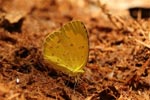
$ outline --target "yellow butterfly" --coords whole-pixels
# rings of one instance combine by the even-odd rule
[[[70,76],[74,76],[80,73],[82,73],[84,72],[83,68],[86,64],[88,59],[89,48],[88,39],[88,33],[86,28],[84,24],[80,21],[73,21],[71,22],[70,22],[61,27],[59,30],[55,31],[47,36],[44,42],[44,46],[43,50],[44,58],[54,69],[61,71],[66,74]]]

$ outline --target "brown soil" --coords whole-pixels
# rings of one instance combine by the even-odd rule
[[[149,33],[150,27],[149,20],[140,19],[136,20],[133,19],[129,16],[121,17],[110,14],[101,6],[96,8],[101,9],[101,12],[94,11],[92,7],[96,5],[92,2],[73,2],[77,0],[6,0],[0,0],[0,70],[0,100],[150,100],[150,56]],[[89,32],[89,44],[90,46],[89,59],[86,66],[84,67],[85,73],[80,78],[76,83],[75,79],[53,69],[43,60],[42,49],[43,41],[46,35],[72,20],[80,20],[84,22]]]

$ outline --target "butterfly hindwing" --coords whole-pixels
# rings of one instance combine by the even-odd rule
[[[66,24],[61,28],[57,31],[54,32],[47,37],[44,43],[44,58],[55,68],[60,70],[61,71],[70,75],[72,75],[76,74],[80,72],[84,72],[83,69],[83,68],[86,64],[88,57],[88,48],[89,50],[88,44],[88,40],[87,31],[83,23],[79,21],[74,21],[67,24]]]

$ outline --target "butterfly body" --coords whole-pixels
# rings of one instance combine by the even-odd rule
[[[55,69],[57,69],[71,76],[73,76],[79,73],[83,73],[84,72],[83,68],[86,64],[88,57],[89,48],[88,41],[88,36],[87,31],[84,25],[81,21],[73,21],[71,22],[66,24],[59,29],[60,30],[55,31],[46,37],[44,44],[44,48],[43,51],[44,55],[44,59],[48,61],[51,66]]]

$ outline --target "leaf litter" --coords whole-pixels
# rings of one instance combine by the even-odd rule
[[[59,0],[30,0],[32,1],[24,0],[13,0],[10,4],[10,0],[0,1],[1,6],[0,9],[0,76],[0,99],[3,100],[40,100],[127,100],[131,99],[136,100],[150,100],[150,91],[149,93],[150,85],[150,58],[149,29],[150,31],[149,23],[150,23],[149,19],[132,19],[130,15],[121,16],[110,13],[104,5],[100,4],[93,0],[84,0],[76,3],[75,0],[65,0],[67,1]],[[89,60],[85,68],[85,73],[80,78],[77,83],[74,79],[69,77],[62,73],[48,67],[48,64],[45,63],[42,56],[42,47],[43,41],[46,35],[58,28],[63,24],[74,19],[81,20],[84,22],[88,29],[89,33],[89,46],[90,44]]]

